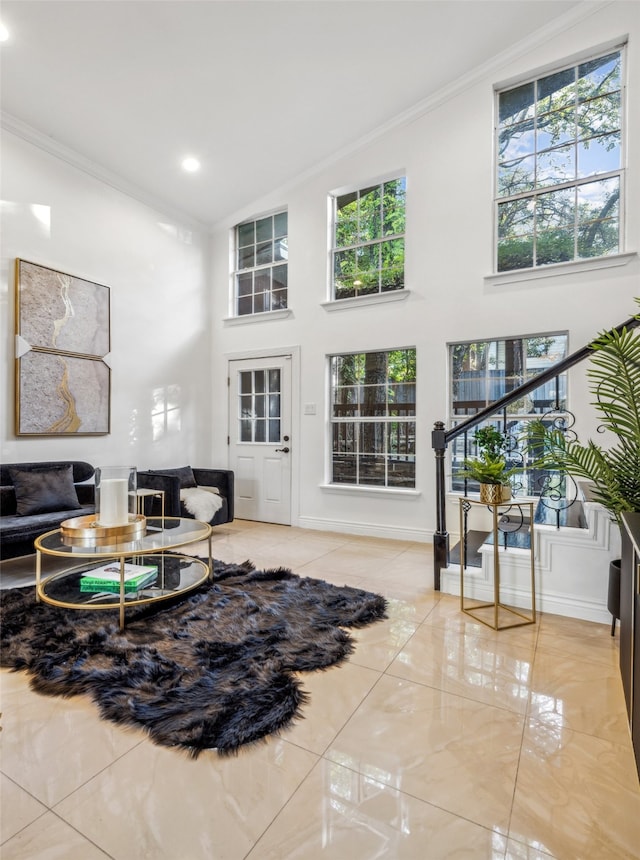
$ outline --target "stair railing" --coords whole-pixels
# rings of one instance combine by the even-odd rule
[[[445,430],[445,422],[436,421],[432,433],[432,445],[435,455],[436,502],[436,528],[433,539],[434,551],[434,589],[439,592],[441,585],[441,571],[449,565],[449,537],[446,525],[446,488],[445,471],[447,446],[452,441],[488,419],[501,412],[506,416],[506,410],[509,405],[548,382],[554,380],[571,368],[589,357],[596,350],[595,341],[568,356],[550,368],[522,384],[449,430]],[[633,317],[611,330],[620,332],[624,329],[630,330],[640,325],[640,319]]]

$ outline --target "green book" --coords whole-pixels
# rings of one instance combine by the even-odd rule
[[[102,591],[116,593],[120,592],[120,566],[117,562],[112,564],[89,571],[80,578],[80,591],[93,593]],[[125,594],[137,591],[155,579],[157,575],[157,566],[125,564],[124,583]]]

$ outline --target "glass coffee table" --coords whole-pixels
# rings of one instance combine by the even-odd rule
[[[105,546],[73,546],[66,542],[61,528],[42,535],[35,540],[36,560],[36,597],[49,604],[72,609],[119,609],[120,630],[125,628],[125,608],[171,598],[194,589],[207,580],[212,573],[211,525],[200,521],[186,518],[152,517],[146,519],[146,532],[136,539],[118,542]],[[82,579],[112,563],[119,581],[117,590],[83,590]],[[134,590],[128,592],[125,580],[125,565],[128,572],[134,566],[157,568],[156,575]],[[182,546],[208,540],[208,562],[202,559],[173,552]],[[69,564],[47,576],[42,575],[42,556],[53,556],[67,560]]]

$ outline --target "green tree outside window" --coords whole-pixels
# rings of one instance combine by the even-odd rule
[[[404,288],[404,244],[406,179],[402,177],[338,196],[334,200],[333,288],[335,300],[392,291]]]
[[[497,271],[508,271],[618,253],[620,249],[620,200],[622,176],[621,149],[622,103],[622,50],[611,53],[498,93],[497,162]]]
[[[331,357],[331,411],[332,433],[331,477],[332,483],[393,487],[415,487],[415,434],[416,349],[410,348],[386,351],[339,355]]]

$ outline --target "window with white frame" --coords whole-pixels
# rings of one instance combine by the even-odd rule
[[[335,300],[388,292],[404,289],[405,221],[406,177],[400,177],[333,197],[332,294]]]
[[[415,488],[415,435],[416,351],[414,347],[385,351],[335,355],[330,358],[331,392],[331,481],[336,484],[405,488]]]
[[[452,426],[477,413],[519,386],[552,367],[567,356],[568,338],[566,332],[552,332],[537,335],[449,344],[450,414]],[[567,409],[567,379],[565,373],[539,387],[489,418],[479,426],[493,425],[508,435],[513,455],[510,465],[522,468],[513,478],[521,494],[532,496],[540,493],[539,473],[524,468],[532,454],[523,442],[528,425],[533,421],[541,421],[545,424],[557,426],[558,416]],[[452,487],[454,491],[473,491],[479,489],[471,481],[466,483],[457,474],[465,458],[476,456],[473,428],[468,435],[459,436],[451,443]]]
[[[619,49],[497,92],[496,167],[497,272],[503,272],[614,254],[621,251],[621,195],[623,191],[622,133],[623,121],[623,50]]]
[[[235,254],[236,268],[234,273],[235,291],[235,314],[241,316],[268,312],[287,308],[288,278],[288,213],[283,211],[254,220],[244,222],[235,227]]]

